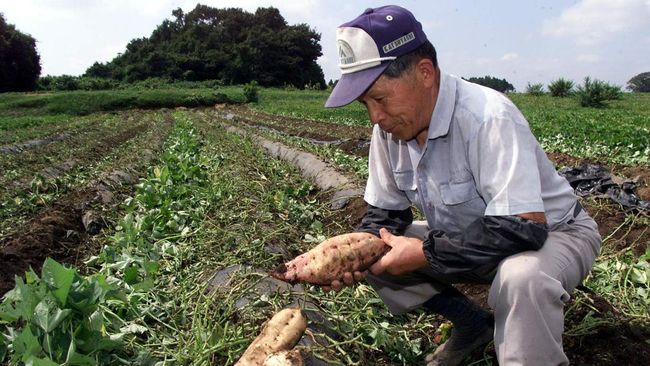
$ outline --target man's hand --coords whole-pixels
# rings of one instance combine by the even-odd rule
[[[411,272],[428,265],[428,261],[424,255],[422,245],[424,241],[414,238],[393,235],[383,227],[380,231],[380,237],[391,249],[382,257],[370,267],[370,271],[375,275],[379,275],[385,272],[394,275],[399,275]]]

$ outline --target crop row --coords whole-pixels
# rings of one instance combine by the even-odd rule
[[[127,121],[137,118],[138,122],[124,129],[119,126],[126,121],[116,117],[115,126],[98,128],[96,134],[81,134],[74,142],[77,146],[73,148],[79,154],[70,154],[65,151],[70,148],[69,142],[60,142],[52,145],[61,144],[66,146],[51,147],[63,155],[57,158],[57,154],[49,155],[52,151],[46,152],[39,149],[29,154],[47,156],[53,164],[43,169],[41,163],[31,164],[26,162],[17,169],[5,171],[2,179],[7,181],[11,180],[11,184],[6,183],[0,191],[0,218],[3,222],[0,226],[0,233],[4,233],[33,212],[48,205],[66,192],[70,192],[88,184],[100,174],[116,167],[126,166],[133,163],[133,158],[157,140],[156,136],[165,134],[168,129],[165,125],[162,113],[132,115]],[[2,159],[11,160],[12,156],[3,156]]]

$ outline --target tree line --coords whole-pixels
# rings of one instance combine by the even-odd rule
[[[227,84],[242,84],[254,81],[263,86],[278,86],[291,85],[302,89],[306,85],[326,88],[322,68],[315,62],[321,54],[320,35],[306,24],[288,25],[277,8],[258,8],[254,14],[238,8],[218,9],[203,5],[198,5],[186,15],[180,7],[172,12],[173,20],[164,20],[153,32],[150,37],[134,39],[126,46],[126,51],[107,63],[95,62],[86,72],[84,76],[106,78],[129,82],[154,78],[197,81],[218,79]]]
[[[6,22],[4,15],[0,12],[0,92],[42,89],[53,90],[73,90],[78,89],[95,90],[122,87],[126,84],[141,83],[156,79],[156,85],[167,80],[175,82],[215,82],[219,85],[228,84],[246,84],[254,81],[263,86],[284,86],[317,88],[322,89],[326,87],[322,70],[315,60],[322,55],[320,35],[306,24],[289,26],[276,7],[258,8],[253,14],[238,8],[219,9],[203,5],[198,5],[186,15],[180,7],[172,12],[173,20],[165,19],[149,36],[132,40],[127,46],[125,51],[109,62],[103,63],[96,62],[87,69],[83,77],[64,75],[39,78],[41,70],[40,57],[36,49],[36,40],[29,35],[18,31],[15,26]],[[504,92],[514,91],[514,87],[507,80],[488,76],[465,79]],[[650,71],[633,76],[627,83],[627,89],[634,92],[650,92]],[[543,86],[533,84],[528,87],[528,94],[543,93]],[[330,86],[336,84],[330,80]]]

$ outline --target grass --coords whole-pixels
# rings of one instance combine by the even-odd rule
[[[536,96],[513,93],[508,95],[519,108],[528,120],[532,130],[546,151],[564,153],[579,157],[597,159],[607,163],[620,163],[628,165],[650,164],[650,96],[643,93],[627,93],[619,100],[609,102],[606,108],[580,108],[575,98],[559,98],[546,95]],[[0,94],[0,130],[8,131],[32,126],[61,123],[69,115],[84,115],[96,112],[135,108],[151,109],[160,108],[211,106],[218,103],[243,103],[244,99],[242,87],[191,88],[134,89],[101,91],[85,91],[42,93],[10,93]],[[278,88],[260,89],[259,102],[252,107],[268,113],[359,126],[369,126],[367,114],[362,104],[354,103],[342,108],[328,109],[323,107],[328,95],[328,91],[276,89]]]
[[[611,101],[607,108],[582,108],[574,98],[557,98],[546,95],[538,96],[513,93],[508,95],[520,109],[529,122],[534,134],[547,152],[560,152],[583,158],[595,158],[610,163],[621,163],[629,165],[650,164],[650,95],[642,93],[625,93],[621,100]],[[296,91],[277,89],[263,89],[260,94],[260,102],[253,108],[270,113],[361,126],[369,126],[367,114],[361,103],[353,103],[343,108],[331,109],[323,108],[329,92],[322,91]]]
[[[260,102],[253,108],[269,113],[302,118],[313,119],[330,122],[361,126],[369,126],[367,113],[364,107],[359,103],[353,103],[347,106],[340,108],[327,109],[323,106],[329,93],[325,91],[303,90],[292,90],[268,88],[260,90]]]
[[[137,89],[94,91],[51,92],[45,93],[10,93],[0,94],[0,129],[19,128],[39,123],[38,119],[20,119],[25,117],[36,116],[42,117],[56,115],[83,115],[103,111],[111,111],[136,108],[147,109],[186,107],[212,106],[218,103],[239,103],[244,101],[241,89],[237,87],[224,87],[213,89],[208,88],[194,89],[165,88],[161,89]],[[46,118],[40,122],[47,122]]]

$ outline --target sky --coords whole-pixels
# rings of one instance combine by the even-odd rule
[[[630,78],[642,72],[650,71],[650,0],[491,0],[407,0],[391,2],[410,10],[422,24],[426,34],[437,50],[441,71],[467,78],[489,75],[509,81],[519,91],[524,91],[529,82],[547,84],[561,77],[580,83],[587,76],[624,87]],[[148,37],[163,20],[172,18],[171,11],[179,7],[189,13],[198,1],[182,0],[0,0],[0,10],[7,22],[36,39],[42,67],[42,75],[80,75],[96,61],[107,62],[123,52],[129,41],[135,38]],[[277,7],[289,25],[307,23],[320,34],[323,54],[317,61],[324,71],[326,81],[340,78],[334,31],[338,25],[353,19],[367,8],[392,4],[384,1],[336,1],[314,0],[283,1],[247,0],[201,0],[201,4],[219,8],[238,7],[253,13],[258,7]]]

